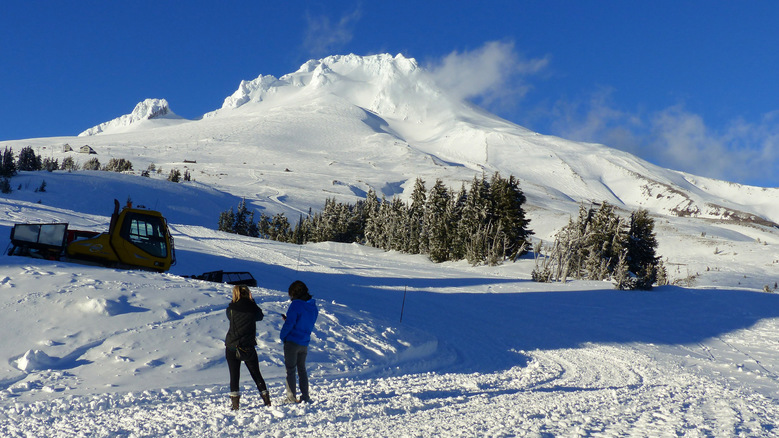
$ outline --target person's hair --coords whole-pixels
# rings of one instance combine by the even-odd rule
[[[232,290],[232,301],[235,302],[242,298],[249,298],[251,294],[249,287],[245,285],[235,285]]]
[[[289,294],[292,299],[300,299],[306,301],[312,298],[309,292],[307,286],[301,281],[297,280],[292,283],[289,287]]]

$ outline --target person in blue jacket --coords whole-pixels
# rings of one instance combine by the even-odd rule
[[[284,323],[280,332],[280,338],[284,345],[284,356],[286,371],[286,400],[291,403],[304,402],[310,402],[308,377],[305,364],[311,333],[318,315],[318,311],[315,301],[309,293],[307,286],[301,281],[295,281],[289,287],[288,291],[291,302],[286,315],[284,317]],[[301,398],[296,400],[296,371],[298,375],[301,394]]]

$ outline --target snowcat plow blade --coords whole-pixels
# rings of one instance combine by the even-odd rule
[[[12,246],[8,253],[10,255],[17,255],[54,260],[59,260],[66,245],[68,223],[51,223],[49,224],[15,224],[11,232],[11,238]]]

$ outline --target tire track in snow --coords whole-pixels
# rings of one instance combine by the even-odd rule
[[[225,386],[69,397],[25,404],[0,406],[0,430],[7,436],[45,435],[57,438],[76,435],[109,436],[244,436],[248,435],[295,436],[512,436],[768,436],[779,419],[779,409],[768,400],[731,390],[678,369],[651,370],[652,359],[628,347],[590,346],[580,349],[534,351],[529,365],[492,373],[424,373],[378,378],[312,378],[314,405],[278,405],[283,389],[278,385],[271,385],[274,406],[265,409],[249,384],[244,385],[243,410],[230,413]]]

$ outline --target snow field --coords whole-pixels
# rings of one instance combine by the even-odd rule
[[[125,271],[12,257],[4,259],[0,288],[0,311],[5,316],[0,348],[5,356],[0,377],[0,433],[5,436],[295,436],[303,434],[318,436],[774,436],[779,409],[775,396],[779,383],[775,360],[779,317],[776,296],[753,292],[661,288],[651,293],[615,291],[597,281],[547,285],[527,281],[532,259],[500,267],[473,268],[461,263],[433,264],[420,258],[351,245],[325,243],[301,247],[224,234],[194,226],[176,225],[181,268],[234,265],[254,271],[262,286],[253,292],[267,316],[258,325],[258,348],[262,370],[276,403],[268,410],[243,372],[243,411],[229,412],[222,340],[229,287],[165,274]],[[286,306],[284,288],[295,277],[308,282],[322,310],[309,354],[313,405],[283,405],[283,357],[277,335]],[[403,323],[398,322],[403,289],[407,292]]]
[[[255,389],[245,384],[242,411],[228,412],[226,390],[222,385],[192,390],[176,389],[87,396],[74,396],[8,406],[0,414],[0,428],[6,436],[266,436],[277,437],[310,434],[318,436],[635,436],[771,436],[778,419],[775,402],[759,395],[745,393],[718,382],[699,378],[678,367],[659,372],[651,359],[630,349],[590,346],[584,349],[535,352],[527,367],[514,367],[499,373],[423,373],[381,378],[313,378],[316,397],[314,404],[262,406]],[[616,364],[604,374],[599,370],[608,365],[597,362],[616,358]],[[274,401],[281,400],[280,390]]]

